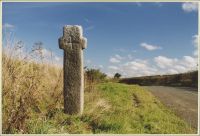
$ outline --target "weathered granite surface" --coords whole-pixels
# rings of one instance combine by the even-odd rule
[[[82,27],[80,26],[75,25],[75,26],[68,25],[63,27],[63,35],[59,40],[59,48],[64,50],[64,112],[68,114],[81,114],[83,110],[84,98],[84,83],[83,62],[83,49],[85,49],[87,44],[87,39],[83,37],[82,36]]]

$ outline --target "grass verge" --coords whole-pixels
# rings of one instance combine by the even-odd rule
[[[27,124],[27,133],[88,133],[116,133],[120,134],[135,133],[150,133],[148,134],[157,133],[195,133],[195,130],[178,117],[159,102],[152,94],[140,87],[136,85],[128,85],[116,83],[101,83],[103,84],[96,85],[94,90],[88,91],[90,90],[85,90],[85,102],[84,113],[81,115],[74,115],[70,116],[63,113],[63,109],[59,108],[54,108],[45,113],[35,114],[37,113],[32,113],[31,118],[27,119],[26,126]]]

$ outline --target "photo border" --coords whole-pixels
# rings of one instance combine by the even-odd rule
[[[198,51],[198,65],[199,63],[200,62],[199,55],[200,54],[199,47],[199,40],[200,34],[199,36],[200,28],[200,24],[199,26],[200,18],[200,1],[198,0],[56,0],[58,1],[54,0],[0,0],[0,18],[1,16],[0,23],[1,23],[0,30],[1,31],[0,38],[0,59],[0,85],[1,89],[0,94],[0,132],[1,135],[34,135],[32,136],[37,135],[63,135],[61,136],[68,135],[72,135],[77,136],[84,135],[86,136],[91,135],[89,136],[97,135],[102,136],[107,135],[105,136],[123,135],[129,136],[138,135],[144,136],[149,135],[167,135],[174,136],[183,135],[190,136],[188,135],[194,136],[199,135],[199,131],[200,127],[199,122],[200,124],[199,117],[199,113],[200,107],[199,109],[200,104],[199,103],[200,103],[199,98],[200,100],[199,89],[199,85],[200,83],[199,78],[200,74],[199,72],[200,68],[199,64],[198,67],[198,123],[197,134],[2,134],[2,94],[2,45],[2,36],[3,26],[2,21],[3,7],[3,3],[14,2],[18,3],[23,2],[37,3],[42,2],[53,2],[51,3],[58,2],[75,2],[73,3],[84,2],[86,3],[91,2],[111,2],[115,3],[113,2],[143,2],[147,3],[156,2],[171,2],[169,3],[178,2],[197,2],[198,4],[198,42],[198,48],[197,46]]]

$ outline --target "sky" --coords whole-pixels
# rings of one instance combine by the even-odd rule
[[[35,42],[42,42],[44,46],[42,50],[45,56],[46,61],[48,64],[50,53],[54,64],[62,67],[63,59],[63,50],[59,49],[58,38],[62,36],[62,30],[64,25],[81,25],[83,29],[83,36],[86,37],[88,42],[87,47],[84,51],[84,65],[90,68],[100,69],[103,72],[110,76],[112,76],[118,72],[124,77],[134,77],[143,76],[181,73],[197,69],[197,62],[198,54],[197,49],[198,27],[198,7],[197,3],[163,3],[153,2],[149,3],[145,2],[117,3],[68,3],[70,2],[62,3],[56,2],[52,3],[48,2],[42,3],[15,3],[11,2],[7,3],[3,2],[3,39],[5,39],[6,35],[5,33],[10,32],[16,41],[18,40],[23,41],[27,51],[31,49]]]

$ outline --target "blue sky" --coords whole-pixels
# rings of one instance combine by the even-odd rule
[[[44,51],[47,55],[50,50],[53,52],[55,59],[55,64],[62,64],[63,50],[59,49],[58,44],[58,38],[62,36],[62,27],[65,25],[81,25],[83,28],[83,34],[88,40],[88,46],[84,51],[85,65],[91,68],[99,68],[104,72],[111,76],[117,72],[121,73],[124,77],[163,74],[169,74],[185,72],[191,70],[196,69],[197,62],[198,12],[197,3],[138,3],[131,3],[3,3],[3,29],[12,29],[16,38],[23,41],[28,49],[32,47],[35,42],[40,41],[44,43]]]

